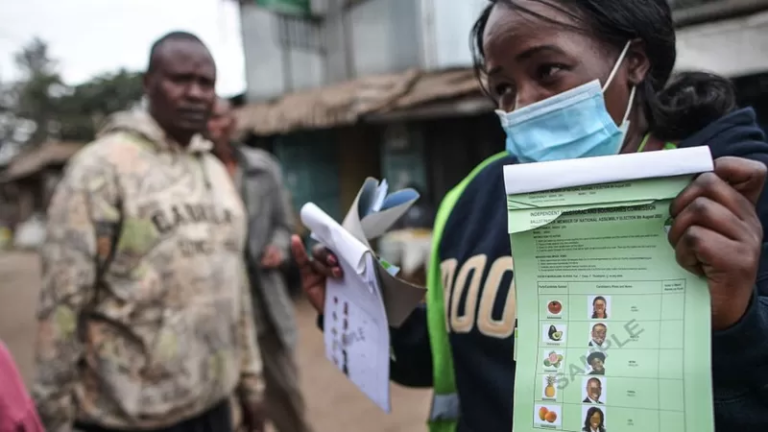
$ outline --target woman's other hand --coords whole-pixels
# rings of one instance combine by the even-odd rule
[[[744,315],[749,305],[755,285],[762,247],[763,229],[755,208],[757,202],[763,189],[767,170],[763,163],[736,157],[724,157],[716,160],[714,172],[705,173],[697,177],[672,203],[670,212],[674,220],[668,237],[676,252],[676,258],[680,265],[693,273],[706,277],[712,298],[712,330],[724,330],[736,324]]]

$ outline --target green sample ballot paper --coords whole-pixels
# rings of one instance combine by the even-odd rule
[[[670,203],[698,174],[714,170],[709,148],[697,148],[507,166],[504,170],[508,209],[508,226],[514,260],[518,318],[513,432],[552,430],[579,432],[714,432],[711,368],[711,307],[707,281],[680,268],[667,236],[672,220],[669,213]]]

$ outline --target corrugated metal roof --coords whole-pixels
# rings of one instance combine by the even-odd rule
[[[746,16],[755,13],[768,9],[768,0],[672,0],[671,4],[673,8],[673,18],[677,27],[682,27],[728,19]]]
[[[38,147],[22,153],[13,158],[6,169],[0,175],[0,182],[7,182],[33,175],[49,165],[59,165],[63,164],[79,150],[83,147],[84,144],[71,142],[49,142]]]
[[[482,94],[472,69],[460,69],[431,73],[415,70],[395,74],[368,76],[338,84],[286,95],[273,101],[248,104],[237,110],[238,124],[241,131],[261,136],[287,133],[300,130],[321,129],[353,124],[365,116],[376,113],[389,113],[437,101]]]

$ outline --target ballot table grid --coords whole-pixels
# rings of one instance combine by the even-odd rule
[[[626,429],[647,432],[667,430],[685,430],[685,401],[683,363],[685,325],[685,279],[669,280],[617,281],[538,281],[538,327],[537,372],[534,379],[535,398],[533,418],[533,429],[581,432],[587,424],[589,415],[603,417],[603,426],[608,430]],[[590,397],[589,386],[600,388],[598,401]]]

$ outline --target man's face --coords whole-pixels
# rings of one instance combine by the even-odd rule
[[[602,391],[601,390],[601,384],[599,380],[589,379],[587,386],[587,393],[590,399],[595,400],[593,401],[598,401],[601,396]]]
[[[224,101],[219,100],[215,105],[212,114],[208,123],[208,136],[211,141],[218,145],[227,144],[230,140],[234,131],[235,120],[230,106]]]
[[[216,98],[215,91],[216,71],[214,62],[211,55],[205,46],[195,41],[185,40],[170,40],[161,46],[157,54],[155,68],[145,76],[145,92],[149,98],[151,114],[166,132],[173,136],[188,136],[204,132]]]
[[[603,344],[606,338],[607,328],[603,325],[595,325],[592,330],[592,335],[593,341],[599,345]]]

